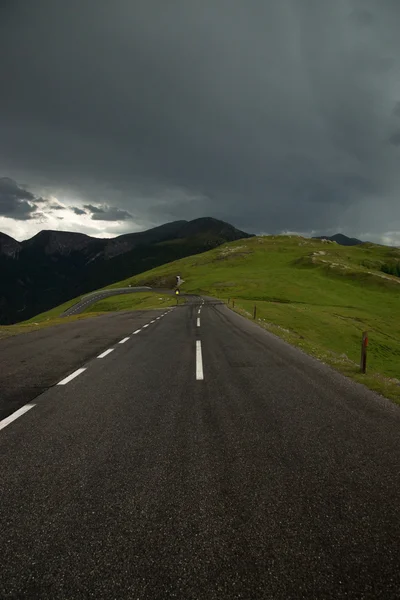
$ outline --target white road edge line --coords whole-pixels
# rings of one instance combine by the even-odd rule
[[[200,318],[197,318],[197,327],[200,327]]]
[[[154,323],[155,321],[156,320],[152,320],[151,322],[150,320],[150,323]]]
[[[64,385],[68,383],[73,379],[78,376],[86,370],[86,368],[80,368],[64,379],[57,384],[58,385]]]
[[[133,335],[139,334],[138,333],[142,330],[140,329],[139,329],[135,331],[134,330]]]
[[[26,405],[16,411],[7,417],[0,421],[0,430],[4,428],[35,406],[37,405],[33,404],[26,404]]]
[[[202,355],[201,342],[200,340],[196,340],[196,380],[204,380]]]
[[[128,337],[126,337],[124,338],[117,343],[122,344],[123,344],[131,338]]]
[[[97,358],[103,358],[109,354],[115,349],[111,348],[109,349],[108,349],[99,355],[98,356]]]
[[[145,326],[144,324],[142,328],[146,328],[150,325],[149,324],[145,324]]]

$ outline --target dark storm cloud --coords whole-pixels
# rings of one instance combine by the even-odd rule
[[[207,215],[222,218],[250,231],[309,230],[348,227],[349,233],[400,227],[398,150],[397,139],[400,93],[397,80],[400,56],[400,2],[392,0],[248,0],[135,0],[40,1],[2,3],[0,10],[0,51],[3,81],[8,82],[0,96],[0,161],[10,168],[44,180],[79,196],[83,203],[109,203],[121,208],[91,213],[93,220],[135,219],[154,222]]]
[[[400,132],[395,132],[397,133],[392,134],[389,139],[390,143],[395,146],[400,146]]]
[[[364,26],[368,26],[372,24],[374,20],[373,14],[369,11],[363,8],[356,8],[351,14],[351,18],[358,24]]]
[[[37,210],[33,203],[35,202],[35,197],[32,193],[21,187],[12,179],[7,177],[0,177],[0,215],[18,220],[27,220],[33,218],[33,214]]]
[[[393,114],[397,117],[400,117],[400,101],[398,102],[397,102],[393,110]]]
[[[132,219],[133,217],[131,214],[124,210],[118,208],[107,206],[101,207],[97,207],[93,205],[89,204],[88,205],[84,205],[84,207],[91,215],[91,220],[112,221],[123,221]]]

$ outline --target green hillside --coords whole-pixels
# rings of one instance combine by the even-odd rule
[[[368,244],[345,248],[335,243],[292,236],[269,236],[251,238],[226,244],[208,252],[182,259],[117,283],[109,288],[129,285],[172,286],[175,275],[179,274],[185,280],[182,291],[214,296],[235,303],[235,309],[251,319],[255,305],[259,324],[346,374],[393,399],[400,400],[399,376],[400,372],[400,279],[384,272],[388,265],[400,264],[400,249]],[[360,343],[363,330],[368,330],[370,340],[367,376],[359,374]]]

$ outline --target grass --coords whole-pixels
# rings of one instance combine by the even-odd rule
[[[84,313],[98,313],[114,311],[129,310],[134,310],[157,309],[172,306],[176,304],[175,296],[164,294],[156,294],[152,292],[139,292],[123,295],[113,296],[100,300],[92,305],[88,306]]]
[[[178,273],[185,280],[182,291],[214,296],[230,302],[235,298],[235,310],[252,319],[254,306],[257,306],[257,323],[350,377],[365,384],[372,389],[400,403],[400,319],[400,279],[383,273],[378,269],[390,259],[400,255],[400,250],[371,244],[350,247],[292,236],[267,236],[236,241],[202,254],[186,258],[157,268],[113,285],[151,285],[161,287],[171,284]],[[369,330],[368,374],[363,376],[359,371],[361,335],[364,330]]]
[[[5,338],[46,328],[47,327],[68,323],[87,318],[87,315],[81,314],[63,318],[61,317],[54,317],[47,320],[43,320],[39,322],[32,322],[28,321],[14,325],[0,326],[0,340]]]
[[[23,322],[22,324],[38,324],[60,317],[62,313],[75,304],[80,301],[82,296],[79,296],[60,305],[38,315],[30,319]]]

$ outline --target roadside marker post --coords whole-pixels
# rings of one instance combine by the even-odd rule
[[[367,357],[368,337],[368,331],[364,331],[362,335],[361,356],[361,361],[360,365],[361,371],[364,375],[366,372],[367,361]]]
[[[176,296],[177,304],[179,303],[179,295],[180,293],[178,289],[175,291]]]
[[[255,304],[254,306],[253,317],[254,321],[256,318],[257,308]]]
[[[233,298],[232,303],[233,309],[235,305],[235,300]]]

